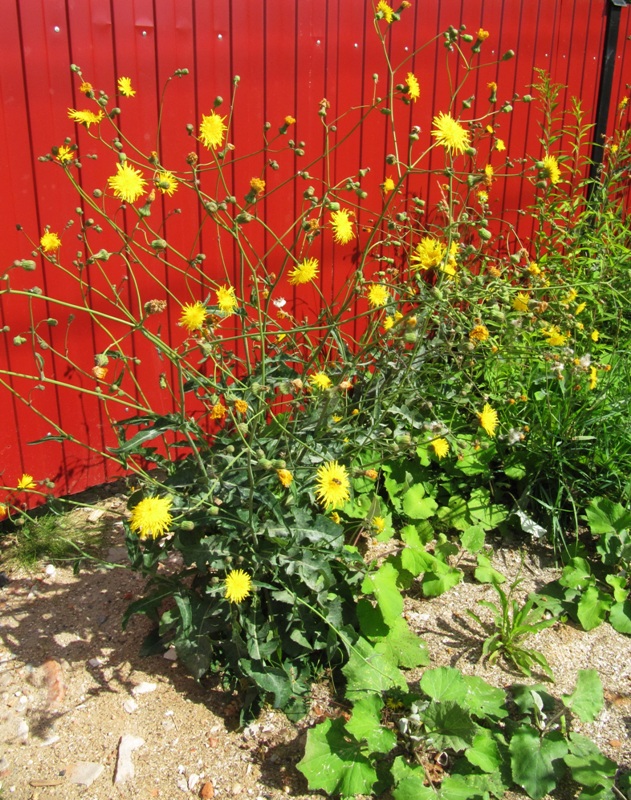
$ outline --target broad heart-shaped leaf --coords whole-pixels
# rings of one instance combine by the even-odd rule
[[[426,570],[422,582],[422,588],[423,594],[427,597],[433,597],[441,595],[457,584],[462,580],[464,573],[460,570],[453,567],[428,554],[431,561],[431,568]]]
[[[518,785],[522,786],[533,800],[538,800],[555,788],[560,774],[560,760],[568,753],[568,746],[566,741],[560,733],[556,732],[540,737],[536,730],[528,725],[519,727],[513,735],[509,746],[513,779]]]
[[[409,628],[406,620],[401,617],[393,623],[387,636],[374,639],[375,651],[386,654],[396,662],[397,666],[408,669],[429,664],[429,656],[426,643]]]
[[[603,687],[597,671],[593,669],[582,669],[578,671],[576,686],[574,692],[561,696],[563,704],[577,715],[582,722],[590,722],[596,719],[604,704]]]
[[[455,668],[447,667],[441,667],[427,670],[423,674],[420,681],[420,687],[422,691],[434,700],[439,701],[444,701],[449,700],[457,703],[462,704],[468,692],[468,687],[461,672]]]
[[[363,592],[374,594],[385,623],[389,625],[401,617],[403,610],[403,598],[397,585],[398,573],[392,563],[386,561],[381,566],[378,571],[367,576],[362,585]]]
[[[361,745],[346,731],[343,720],[339,719],[327,720],[308,732],[304,756],[296,766],[307,779],[310,790],[322,790],[330,796],[338,793],[346,797],[352,797],[358,794],[370,794],[373,786],[377,779],[377,774],[370,761],[362,751]]]
[[[450,528],[463,531],[471,526],[471,520],[465,498],[460,495],[452,495],[449,499],[447,506],[443,506],[438,509],[437,514],[438,519]]]
[[[365,741],[370,751],[376,753],[388,753],[396,746],[397,738],[395,733],[381,724],[381,711],[383,707],[383,701],[380,695],[372,694],[366,694],[358,699],[354,704],[351,718],[346,724],[346,730],[350,732],[358,742]]]
[[[564,761],[572,773],[572,779],[586,787],[596,787],[600,786],[609,788],[613,785],[617,769],[617,764],[603,755],[595,744],[588,738],[577,733],[572,733],[569,743],[570,753],[564,757]]]
[[[437,795],[433,790],[424,784],[426,780],[426,774],[423,768],[419,765],[410,766],[402,756],[397,756],[392,764],[391,773],[396,785],[392,793],[395,800],[437,800]]]
[[[347,697],[354,699],[361,692],[381,692],[395,687],[406,689],[407,685],[404,677],[394,662],[392,656],[378,652],[369,642],[361,638],[353,645],[349,661],[342,670],[347,679]]]
[[[631,634],[631,601],[628,600],[616,603],[611,607],[609,615],[609,621],[613,628],[617,631],[624,634]]]
[[[508,516],[509,512],[505,506],[492,503],[490,493],[486,488],[479,487],[471,493],[467,506],[471,517],[474,523],[481,525],[486,530],[491,530],[495,528]]]
[[[467,711],[456,703],[449,701],[442,702],[431,702],[427,709],[419,713],[426,730],[427,738],[438,751],[450,748],[456,751],[464,750],[472,744],[475,736],[479,730],[478,726],[472,721]]]
[[[487,717],[494,719],[501,719],[507,717],[509,712],[506,707],[506,694],[504,690],[492,686],[478,676],[462,676],[467,687],[467,694],[462,703],[469,710],[472,715],[480,718]]]
[[[606,595],[595,586],[589,586],[582,595],[578,604],[577,613],[578,618],[581,624],[586,631],[593,629],[602,623],[611,604],[611,600],[610,596]]]
[[[425,491],[423,486],[419,483],[408,489],[403,496],[402,501],[403,512],[412,519],[424,520],[428,519],[434,515],[438,507],[436,501],[431,497],[425,496]]]
[[[482,526],[474,525],[463,531],[460,538],[462,547],[471,553],[477,553],[483,548],[485,540],[485,532]]]
[[[488,791],[475,786],[475,780],[471,779],[480,776],[465,776],[456,774],[448,776],[443,780],[440,787],[439,796],[440,800],[486,800],[488,797]]]
[[[597,497],[592,500],[586,510],[586,516],[591,532],[596,535],[613,532],[619,533],[623,530],[631,527],[631,510],[627,510],[620,503],[614,503],[607,498]]]
[[[489,583],[500,584],[505,582],[506,580],[505,576],[492,567],[490,558],[480,553],[477,556],[478,567],[475,569],[474,574],[475,578],[481,583]]]
[[[478,767],[483,771],[487,773],[492,773],[496,771],[500,768],[502,761],[497,744],[491,731],[487,729],[483,729],[474,738],[472,746],[465,751],[465,757],[471,764]]]

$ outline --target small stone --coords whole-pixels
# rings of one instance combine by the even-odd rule
[[[104,509],[94,509],[87,515],[87,520],[92,523],[97,522],[104,513]]]
[[[240,783],[235,783],[233,786],[231,791],[234,796],[237,796],[241,794],[243,790],[243,788]]]
[[[55,577],[57,571],[54,565],[50,564],[48,564],[44,569],[45,574],[49,577]]]
[[[210,747],[215,747],[217,746],[219,742],[219,738],[215,736],[209,736],[207,740],[208,743]]]
[[[29,726],[25,719],[20,719],[20,720],[17,726],[16,737],[22,744],[26,744],[28,740],[29,734]]]
[[[200,777],[198,774],[192,773],[189,777],[187,782],[189,791],[193,791],[199,782],[200,781]]]
[[[54,659],[48,659],[42,666],[44,679],[44,683],[48,690],[47,703],[48,708],[56,706],[63,702],[65,695],[65,685],[63,672],[60,663]]]
[[[130,714],[135,712],[139,707],[137,702],[133,698],[129,698],[123,705],[123,709]]]
[[[91,667],[96,668],[101,666],[105,663],[104,659],[103,659],[99,657],[98,657],[93,658],[88,660],[88,665]]]
[[[177,787],[182,791],[186,792],[188,791],[188,787],[186,779],[182,777],[179,777],[177,781]]]
[[[163,658],[167,660],[174,661],[178,660],[177,659],[177,653],[174,647],[169,647],[169,649],[163,654]]]
[[[157,687],[157,684],[148,682],[142,682],[132,688],[131,693],[135,696],[146,694],[155,691]]]
[[[135,773],[135,769],[131,757],[133,751],[145,744],[144,739],[132,735],[126,734],[121,737],[119,741],[116,769],[114,783],[121,783],[134,777]]]
[[[89,786],[100,776],[104,769],[103,765],[92,762],[77,762],[69,767],[66,772],[66,776],[69,782],[75,784]]]
[[[202,786],[200,790],[199,797],[203,800],[211,800],[214,796],[214,787],[211,781],[206,781]]]
[[[622,742],[618,739],[611,739],[609,742],[610,746],[617,749],[621,747],[622,746]]]

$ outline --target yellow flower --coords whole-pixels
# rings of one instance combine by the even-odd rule
[[[95,378],[99,380],[104,380],[107,375],[108,371],[107,367],[97,365],[92,368],[92,372]]]
[[[385,19],[388,24],[391,24],[393,20],[393,15],[394,11],[388,4],[385,0],[379,0],[376,9],[377,14],[381,13],[383,19]]]
[[[372,480],[377,480],[379,474],[377,470],[371,468],[365,470],[364,473],[365,476]]]
[[[560,332],[559,327],[554,325],[547,328],[542,329],[541,334],[547,339],[547,343],[551,346],[563,346],[566,342],[568,337]]]
[[[488,202],[488,193],[482,190],[477,193],[477,195],[478,201],[482,204],[484,204]]]
[[[489,31],[483,30],[485,29],[480,28],[477,33],[477,39],[480,41],[485,41],[490,35]]]
[[[416,247],[410,258],[410,262],[413,269],[420,270],[427,270],[437,266],[442,262],[446,252],[446,246],[442,243],[430,236],[425,236]]]
[[[586,303],[582,302],[576,307],[575,312],[574,312],[576,316],[580,314],[584,311],[586,307]]]
[[[316,496],[321,503],[326,507],[339,506],[344,504],[350,497],[348,473],[345,466],[341,465],[336,461],[332,461],[319,467],[317,473],[316,479],[317,483]]]
[[[515,296],[512,302],[512,308],[517,311],[524,313],[529,310],[529,305],[530,297],[528,293],[520,292]]]
[[[69,108],[68,113],[69,118],[74,121],[83,124],[88,128],[93,124],[97,124],[102,120],[104,115],[102,111],[100,111],[96,114],[89,110],[77,110]]]
[[[371,284],[367,295],[370,306],[374,308],[383,306],[387,304],[390,298],[390,294],[385,286],[378,284]]]
[[[495,148],[498,152],[502,152],[506,150],[506,146],[503,140],[504,139],[498,138],[495,143]]]
[[[113,191],[115,196],[126,202],[135,202],[143,193],[146,182],[143,178],[140,170],[135,169],[126,163],[121,165],[120,162],[117,166],[117,174],[108,178],[108,184]]]
[[[450,448],[449,443],[446,439],[442,438],[438,438],[431,441],[431,445],[437,457],[441,459],[446,456]]]
[[[371,526],[373,530],[377,535],[381,534],[384,530],[386,525],[386,519],[380,516],[374,516],[371,522]]]
[[[69,163],[74,157],[73,149],[65,145],[58,146],[56,158],[61,164]]]
[[[80,85],[79,90],[80,92],[87,95],[88,94],[93,91],[93,87],[91,83],[85,81]]]
[[[236,297],[234,288],[230,286],[221,286],[216,292],[217,304],[223,316],[229,316],[234,313],[238,306],[238,302]]]
[[[8,508],[6,504],[2,503],[0,503],[0,519],[3,519],[8,513]]]
[[[599,338],[599,331],[595,329],[594,329],[591,334],[591,338],[593,342],[598,342]]]
[[[192,304],[186,304],[182,307],[181,314],[178,324],[183,327],[189,332],[193,332],[202,328],[205,322],[207,314],[206,308],[202,302],[198,301]]]
[[[624,110],[628,104],[629,102],[629,98],[625,96],[620,101],[618,106],[619,110]]]
[[[226,417],[227,411],[226,407],[219,401],[212,406],[210,414],[210,420],[220,420]]]
[[[387,177],[384,181],[382,185],[383,190],[385,194],[389,194],[394,190],[396,185],[392,177]]]
[[[130,529],[141,538],[157,538],[168,530],[172,521],[170,510],[172,503],[171,498],[157,497],[151,497],[142,499],[132,510],[130,520]]]
[[[419,82],[415,75],[411,72],[408,72],[405,82],[407,86],[407,95],[409,99],[415,102],[420,96],[420,89]]]
[[[217,149],[222,146],[224,135],[228,128],[224,123],[226,117],[221,117],[213,111],[208,115],[202,115],[202,121],[199,128],[200,139],[205,146],[210,149]]]
[[[284,469],[277,469],[277,475],[279,480],[284,487],[289,487],[293,481],[293,475],[290,470]]]
[[[482,412],[477,413],[480,425],[490,437],[494,437],[498,422],[498,416],[496,411],[487,403],[486,403],[483,408]]]
[[[492,164],[488,164],[484,167],[485,183],[487,187],[491,186],[494,176],[494,170]]]
[[[265,190],[266,183],[262,179],[257,177],[253,177],[250,181],[250,187],[257,195],[261,195]]]
[[[391,315],[387,316],[386,316],[383,322],[383,328],[386,332],[390,330],[394,325],[394,317]]]
[[[336,512],[335,511],[331,513],[330,518],[332,521],[339,525],[341,523],[341,519],[340,515]]]
[[[437,143],[442,146],[452,154],[463,154],[470,146],[470,135],[457,120],[453,119],[451,115],[441,112],[433,118],[433,125],[432,134],[435,138]]]
[[[598,379],[597,370],[593,365],[590,369],[590,374],[589,389],[593,391],[596,387]]]
[[[540,275],[542,271],[541,269],[536,262],[532,261],[528,267],[528,271],[531,275],[536,276]]]
[[[489,337],[489,332],[486,326],[482,324],[477,324],[469,333],[469,337],[470,341],[475,342],[482,342],[486,341]]]
[[[241,399],[237,399],[234,403],[234,408],[236,413],[244,415],[247,413],[249,407],[247,402]]]
[[[45,253],[54,253],[61,245],[61,240],[58,234],[47,230],[40,239],[40,245]]]
[[[291,115],[287,115],[284,119],[284,123],[286,126],[290,126],[296,123],[296,119],[292,116]]]
[[[306,258],[289,272],[289,283],[292,285],[299,285],[307,283],[318,277],[318,272],[319,262],[317,258]]]
[[[131,97],[135,96],[136,92],[132,87],[131,80],[129,77],[119,77],[117,83],[117,87],[119,93],[126,97]]]
[[[169,171],[159,171],[154,177],[154,182],[157,188],[164,194],[172,196],[178,187],[178,182],[174,175]]]
[[[498,86],[496,82],[492,81],[487,83],[487,88],[492,92],[497,92],[497,90]],[[487,132],[492,133],[493,133],[493,129],[491,126],[487,126]]]
[[[252,584],[250,575],[241,569],[236,570],[232,570],[227,576],[225,580],[225,598],[232,603],[239,603],[246,599],[251,593]]]
[[[331,380],[324,371],[320,371],[313,374],[309,377],[309,381],[314,388],[321,390],[325,390],[329,388],[332,384]]]
[[[350,217],[353,212],[346,209],[341,209],[331,214],[332,225],[334,232],[334,240],[340,244],[346,244],[355,238],[355,235]]]
[[[24,473],[18,482],[17,487],[18,490],[25,490],[27,491],[36,488],[36,483],[34,479],[31,475]]]
[[[543,170],[546,176],[552,185],[557,184],[561,178],[561,174],[557,160],[554,156],[548,155],[543,158]]]

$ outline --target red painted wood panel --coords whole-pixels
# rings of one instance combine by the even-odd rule
[[[382,32],[397,84],[413,71],[422,87],[419,102],[407,105],[396,99],[393,107],[399,147],[406,151],[412,125],[421,130],[414,152],[421,153],[431,142],[432,116],[449,108],[451,89],[465,76],[460,59],[444,47],[442,34],[449,25],[491,32],[452,112],[466,119],[483,118],[489,111],[487,83],[498,82],[498,105],[530,92],[538,67],[549,71],[553,80],[565,85],[559,100],[569,122],[570,96],[578,96],[589,119],[595,115],[607,0],[447,0],[413,3],[398,24],[375,23],[372,2],[363,0],[12,0],[5,5],[0,33],[0,157],[3,179],[0,201],[5,265],[28,256],[47,225],[63,235],[62,268],[38,258],[36,272],[12,271],[11,287],[54,292],[70,304],[81,304],[83,292],[96,310],[109,314],[113,307],[100,295],[111,281],[121,286],[121,299],[134,314],[149,299],[203,300],[219,284],[247,285],[264,268],[271,273],[307,256],[320,259],[319,289],[294,291],[285,278],[275,290],[296,318],[316,319],[320,295],[343,297],[356,264],[354,245],[339,246],[332,242],[329,213],[322,214],[323,233],[308,247],[291,222],[309,208],[302,194],[310,186],[321,197],[325,130],[317,111],[325,98],[329,104],[326,121],[338,125],[331,135],[330,177],[341,205],[356,211],[360,244],[367,241],[362,227],[384,206],[380,184],[397,170],[385,158],[395,149],[387,119],[377,111],[369,115],[359,135],[344,141],[375,94],[386,97],[389,80],[375,26]],[[281,248],[256,222],[243,227],[245,257],[205,219],[191,192],[180,190],[172,197],[158,195],[152,206],[151,229],[168,241],[170,249],[158,257],[148,249],[135,269],[138,285],[121,257],[88,267],[80,283],[72,272],[74,253],[116,247],[117,235],[106,227],[93,191],[103,189],[116,168],[116,155],[100,150],[96,161],[87,155],[98,150],[95,129],[88,131],[67,119],[67,108],[90,108],[70,64],[78,64],[97,91],[103,89],[122,110],[116,121],[125,151],[150,185],[155,172],[146,155],[155,150],[162,165],[184,179],[192,176],[186,155],[195,151],[201,163],[212,164],[212,155],[186,131],[189,122],[196,134],[202,114],[209,114],[218,95],[225,98],[217,113],[229,116],[231,97],[236,96],[227,139],[236,147],[227,155],[229,190],[243,206],[252,176],[264,178],[267,191],[250,211],[283,236]],[[39,330],[50,349],[41,352],[47,374],[82,387],[77,395],[51,385],[38,390],[38,381],[17,377],[12,384],[48,417],[41,420],[18,398],[0,387],[0,411],[5,426],[0,446],[3,469],[1,483],[12,487],[22,471],[55,480],[59,491],[75,491],[114,475],[111,465],[68,444],[27,445],[54,432],[57,424],[101,451],[113,442],[109,422],[133,413],[134,402],[109,403],[107,408],[94,396],[93,357],[111,342],[69,309],[55,312],[59,325]],[[492,149],[490,137],[479,142],[480,152],[497,172],[490,203],[493,215],[519,225],[519,240],[505,226],[506,246],[512,252],[530,230],[516,212],[532,198],[531,181],[511,178],[520,168],[515,160],[527,152],[526,172],[542,154],[537,108],[516,100],[513,113],[496,116],[496,134],[507,142],[505,154]],[[0,343],[0,370],[37,376],[29,346],[15,347],[13,337],[29,328],[29,299],[0,299],[0,326],[9,326]],[[139,360],[136,370],[149,403],[161,412],[170,409],[170,395],[158,384],[161,371],[173,376],[147,343],[124,339],[124,353]],[[610,119],[629,125],[629,109],[617,112],[617,103],[631,92],[631,9],[622,9]],[[60,165],[37,160],[68,137],[78,146],[82,168],[71,173],[86,195],[79,201]],[[418,173],[389,201],[397,211],[412,193],[435,201],[438,178]],[[179,305],[172,300],[156,323],[178,343],[185,337],[178,325]],[[213,169],[201,171],[202,191],[221,200],[226,193]],[[368,166],[371,170],[360,182],[370,196],[366,207],[343,184]],[[114,199],[100,200],[125,231],[135,218]],[[127,75],[138,92],[133,99],[116,96],[116,79]],[[425,163],[434,170],[444,165],[444,153],[434,148]],[[105,228],[100,235],[91,226],[84,239],[79,235],[88,217]],[[41,318],[53,313],[45,301],[32,297]],[[298,120],[283,136],[276,136],[287,114]],[[518,54],[498,67],[489,63],[510,49]],[[99,133],[109,142],[117,132],[104,120]],[[297,156],[286,146],[289,140],[304,144],[305,156]],[[67,344],[80,370],[70,369],[63,355]],[[294,193],[287,192],[296,173],[308,169],[309,179],[296,178]],[[189,263],[201,251],[207,255],[200,269]],[[460,111],[462,99],[476,96],[472,109]],[[237,319],[223,323],[226,335],[236,331]],[[368,262],[364,276],[370,281],[378,265]],[[358,298],[357,314],[367,311],[365,298]],[[191,70],[186,77],[172,77],[178,67]],[[269,146],[262,147],[265,122]],[[359,335],[362,320],[352,324]]]

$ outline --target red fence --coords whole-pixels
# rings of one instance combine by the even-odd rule
[[[292,135],[306,143],[306,161],[322,150],[323,136],[318,108],[325,97],[332,117],[372,99],[375,72],[381,76],[377,91],[385,91],[383,57],[374,28],[374,6],[370,0],[7,0],[0,29],[0,151],[2,186],[0,197],[4,266],[30,255],[47,225],[63,234],[65,253],[72,253],[75,232],[66,226],[78,202],[59,165],[37,161],[69,136],[83,155],[96,148],[88,132],[69,121],[66,109],[87,107],[69,64],[79,64],[86,80],[114,95],[117,77],[129,76],[138,91],[133,100],[121,98],[123,133],[146,151],[159,150],[162,163],[178,165],[198,144],[186,132],[186,122],[197,128],[202,114],[209,114],[216,96],[230,97],[234,75],[240,75],[231,135],[239,154],[259,149],[264,120],[277,128],[288,114],[298,119]],[[413,71],[421,83],[421,101],[398,111],[429,140],[432,115],[443,109],[451,93],[441,35],[451,24],[474,33],[481,27],[491,32],[483,53],[489,63],[510,49],[517,53],[513,60],[479,69],[468,92],[486,103],[488,82],[497,81],[500,102],[528,93],[538,67],[567,87],[560,97],[561,107],[568,110],[570,96],[579,96],[590,120],[595,118],[608,0],[417,0],[388,31],[390,59],[394,65],[410,57],[402,72]],[[30,328],[28,304],[4,297],[0,306],[0,326],[6,326],[0,344],[0,371],[33,375],[40,367],[60,381],[80,379],[86,391],[71,396],[32,379],[13,377],[11,382],[25,401],[0,386],[0,411],[3,423],[0,484],[13,487],[22,472],[56,481],[59,491],[74,492],[112,476],[98,452],[112,442],[104,409],[93,397],[94,383],[77,377],[62,359],[52,358],[36,368],[28,344],[16,346],[13,339]],[[371,165],[368,187],[375,190],[386,175],[389,146],[386,120],[376,115],[359,138],[337,150],[333,162],[337,179]],[[506,143],[508,154],[540,156],[538,118],[533,106],[517,102],[514,113],[501,116],[499,134]],[[13,288],[38,288],[72,302],[77,296],[76,284],[36,256],[37,270],[12,279]],[[101,345],[97,332],[69,316],[49,331],[52,347],[62,353],[68,338],[84,347],[86,373]],[[626,41],[631,33],[631,12],[623,8],[614,77],[610,121],[631,77],[631,58]],[[341,286],[352,264],[350,254],[330,250],[322,252],[322,291],[327,293]],[[88,192],[105,184],[114,164],[83,158],[78,180]],[[91,443],[96,452],[89,456],[69,443],[28,444],[54,434],[56,425]],[[494,202],[503,212],[523,206],[528,184],[518,186],[494,191]],[[250,176],[266,169],[263,154],[258,161],[231,170],[236,192],[245,193]],[[291,219],[304,187],[298,182],[293,209],[272,198],[263,206],[267,219]],[[190,249],[184,214],[168,218],[168,241]],[[161,93],[169,75],[186,66],[191,74],[169,87],[160,135],[155,134]],[[266,170],[266,181],[287,180],[305,164],[297,157],[274,174]],[[137,354],[148,372],[162,369],[150,350]],[[35,416],[28,402],[45,411],[48,421]],[[415,56],[418,46],[435,37],[436,42]],[[121,405],[112,415],[118,419],[130,413]],[[415,189],[423,195],[432,188],[420,185]],[[174,309],[169,320],[172,331],[177,317]],[[339,125],[350,125],[353,114]]]

